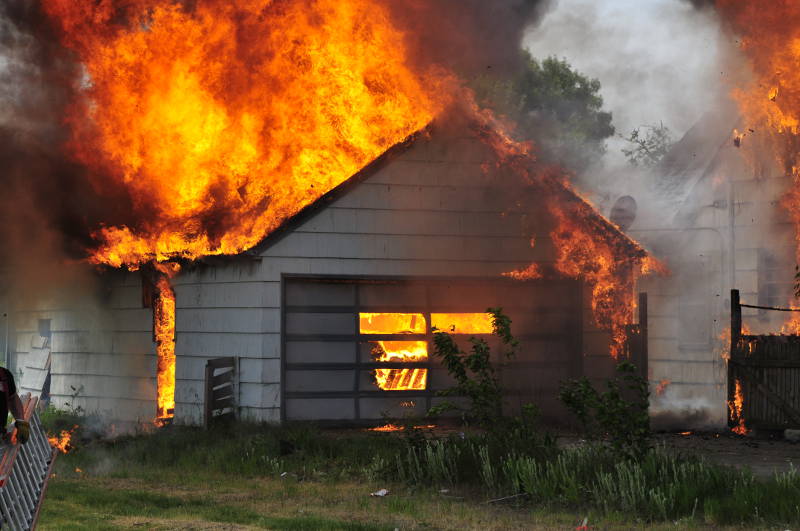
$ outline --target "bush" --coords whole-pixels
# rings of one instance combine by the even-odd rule
[[[590,440],[607,439],[613,448],[630,457],[636,458],[645,454],[650,448],[651,434],[649,420],[649,390],[646,380],[637,375],[635,366],[625,360],[617,365],[618,377],[607,382],[607,390],[601,393],[596,390],[585,377],[561,383],[559,396],[566,407],[575,414],[582,426],[586,437]]]
[[[434,335],[434,354],[442,360],[449,374],[456,380],[456,385],[451,388],[437,392],[438,396],[452,397],[453,396],[466,397],[470,403],[468,409],[464,410],[452,402],[448,401],[432,408],[429,412],[429,416],[437,416],[449,410],[461,410],[464,422],[471,422],[486,428],[495,427],[503,418],[503,392],[494,367],[491,361],[491,350],[485,339],[472,337],[468,339],[472,349],[468,352],[463,352],[451,335],[443,331],[437,331]],[[493,332],[500,340],[503,347],[502,358],[510,359],[515,356],[519,343],[511,333],[511,319],[502,313],[502,308],[490,308],[486,311],[492,315],[493,325]]]

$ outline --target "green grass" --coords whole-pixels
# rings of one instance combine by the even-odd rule
[[[549,438],[523,433],[479,434],[432,439],[419,433],[408,436],[358,431],[322,431],[308,424],[277,427],[242,423],[210,430],[173,426],[152,433],[123,437],[110,442],[91,438],[87,433],[76,432],[74,452],[59,457],[40,520],[41,529],[174,529],[178,528],[347,529],[526,529],[575,527],[587,516],[595,527],[627,529],[638,526],[680,528],[728,525],[749,527],[796,526],[800,521],[800,474],[793,472],[758,481],[750,473],[656,450],[637,461],[622,458],[607,449],[596,446],[559,450]],[[369,493],[383,486],[391,491],[386,498],[369,497]],[[72,422],[51,413],[47,424]],[[520,495],[502,503],[487,503],[488,499]]]
[[[40,528],[77,529],[107,529],[115,527],[124,528],[123,524],[116,526],[108,522],[116,519],[124,523],[126,517],[135,517],[140,520],[149,518],[161,520],[196,521],[247,525],[268,529],[307,530],[311,529],[366,531],[389,529],[391,527],[353,522],[313,516],[283,517],[267,516],[249,508],[209,500],[207,496],[176,497],[157,492],[125,488],[111,489],[82,480],[55,481],[48,491],[48,502],[41,523]]]

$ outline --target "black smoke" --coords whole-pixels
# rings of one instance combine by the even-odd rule
[[[412,57],[423,67],[440,66],[454,71],[463,77],[482,75],[490,71],[499,75],[507,75],[521,66],[520,50],[523,32],[538,21],[553,4],[554,0],[405,0],[394,2],[387,2],[398,25],[406,30],[408,48]]]
[[[52,27],[36,2],[25,0],[5,0],[0,6],[0,152],[0,249],[0,259],[5,263],[21,260],[38,245],[47,243],[51,250],[68,258],[81,258],[91,243],[91,234],[101,223],[123,222],[129,201],[124,191],[103,186],[103,179],[88,174],[86,169],[70,160],[63,149],[68,134],[64,122],[65,108],[73,98],[81,76],[80,67],[67,50],[60,45]]]

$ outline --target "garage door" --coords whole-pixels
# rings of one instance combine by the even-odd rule
[[[502,279],[384,279],[300,278],[286,277],[283,282],[282,416],[287,420],[316,420],[347,424],[424,414],[441,400],[436,393],[454,384],[434,352],[432,339],[437,330],[447,330],[467,350],[470,337],[485,338],[492,346],[497,343],[491,332],[491,320],[486,311],[489,307],[501,307],[512,319],[512,330],[521,342],[521,349],[515,359],[499,365],[509,410],[518,409],[522,404],[533,401],[545,408],[554,399],[559,380],[575,375],[580,366],[581,309],[581,287],[576,281],[514,281]]]

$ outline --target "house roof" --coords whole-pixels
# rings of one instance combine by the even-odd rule
[[[652,175],[656,179],[654,186],[658,194],[677,212],[686,201],[697,183],[714,167],[722,149],[732,141],[731,135],[735,126],[740,122],[740,117],[735,113],[718,113],[708,112],[702,116],[670,150],[653,170]]]
[[[296,228],[335,201],[353,190],[363,182],[375,174],[397,157],[425,138],[429,138],[436,130],[433,122],[390,148],[343,183],[330,190],[286,220],[276,229],[270,233],[257,244],[238,256],[258,256],[289,234]],[[564,180],[544,172],[532,185],[540,185],[545,193],[559,195],[561,200],[569,204],[585,215],[585,219],[591,223],[596,232],[614,240],[616,245],[629,256],[642,257],[648,254],[641,246],[595,210],[586,200],[580,197]],[[473,124],[481,134],[493,134],[488,126]],[[534,160],[528,156],[527,165],[532,167]]]

